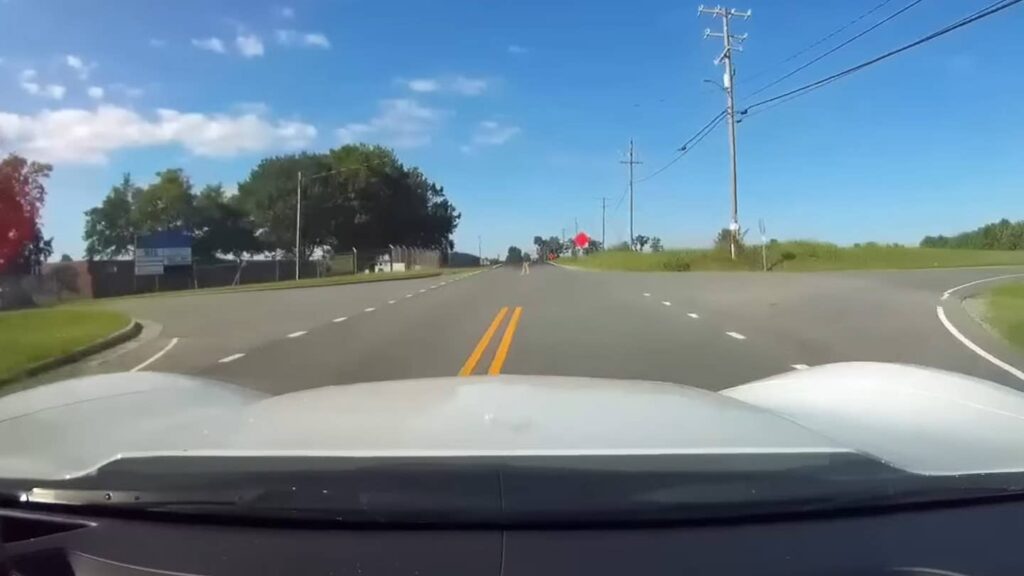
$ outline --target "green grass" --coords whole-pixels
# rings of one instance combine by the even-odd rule
[[[16,377],[32,365],[52,358],[61,356],[106,337],[128,326],[131,319],[123,313],[96,308],[66,307],[13,311],[0,313],[0,382]]]
[[[338,285],[433,277],[442,275],[440,270],[424,271],[347,275],[274,282],[247,284],[236,286],[214,287],[195,290],[183,290],[138,294],[118,297],[93,300],[89,303],[98,304],[127,299],[186,296],[274,290],[332,286]]]
[[[792,241],[770,245],[768,249],[768,264],[775,271],[813,271],[891,269],[911,269],[1009,265],[1024,265],[1024,251],[1005,251],[917,248],[897,246],[867,245],[848,247],[840,247],[833,244],[808,241]],[[703,271],[762,270],[760,246],[747,247],[736,261],[730,258],[728,251],[705,249],[671,250],[659,253],[639,253],[624,251],[607,251],[572,260],[562,258],[562,263],[598,270],[657,271]],[[784,255],[793,257],[784,261]]]
[[[1007,340],[1019,348],[1024,349],[1024,283],[1014,283],[999,286],[990,290],[985,294],[986,308],[986,322]]]

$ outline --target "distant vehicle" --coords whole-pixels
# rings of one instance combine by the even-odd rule
[[[325,387],[271,397],[232,385],[193,377],[144,372],[83,377],[0,397],[0,560],[20,574],[280,573],[467,574],[678,574],[965,574],[1024,573],[1024,560],[1016,545],[1024,509],[1024,393],[966,376],[926,368],[876,363],[845,363],[795,371],[717,393],[675,384],[561,377],[513,376],[426,379]]]

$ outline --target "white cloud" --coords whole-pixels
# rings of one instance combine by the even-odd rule
[[[235,40],[236,47],[241,55],[247,58],[262,56],[264,53],[264,46],[260,37],[254,34],[239,34]]]
[[[524,54],[528,52],[528,49],[522,46],[514,44],[512,44],[507,47],[507,52],[511,54]]]
[[[87,91],[88,95],[92,98],[98,100],[103,99],[105,95],[105,91],[102,87],[96,86],[90,86]]]
[[[519,134],[521,130],[518,126],[504,125],[498,122],[490,120],[480,122],[477,126],[469,144],[461,146],[460,149],[465,153],[470,153],[481,147],[494,146],[503,145]]]
[[[0,141],[5,149],[16,150],[31,157],[58,163],[104,163],[112,152],[127,149],[171,145],[178,145],[197,155],[219,157],[276,149],[295,149],[308,145],[318,134],[314,126],[296,121],[270,120],[254,114],[231,115],[221,114],[187,113],[166,109],[158,110],[154,116],[146,117],[131,109],[117,106],[102,105],[94,110],[70,108],[42,111],[30,116],[0,112]]]
[[[223,41],[215,37],[209,37],[211,38],[199,39],[192,39],[191,44],[195,47],[213,52],[222,54],[226,52],[226,51]]]
[[[67,66],[73,69],[81,80],[87,80],[96,63],[88,64],[80,57],[69,53],[65,58],[65,62]]]
[[[455,78],[452,84],[453,90],[458,93],[469,96],[475,96],[484,92],[487,88],[488,84],[486,80],[470,78],[460,76]]]
[[[465,77],[461,76],[438,78],[419,78],[408,80],[397,79],[398,83],[405,85],[410,91],[422,93],[443,92],[454,93],[469,96],[478,96],[487,90],[489,83],[486,79]]]
[[[33,69],[27,69],[22,71],[19,77],[19,83],[22,89],[29,94],[57,100],[62,100],[66,92],[66,88],[62,85],[54,84],[43,85],[39,83],[37,72]]]
[[[350,123],[336,130],[337,138],[343,143],[351,143],[359,141],[377,142],[397,148],[411,148],[425,145],[431,142],[433,133],[440,124],[443,114],[438,110],[423,106],[413,99],[392,99],[380,101],[378,114],[364,123]]]
[[[117,92],[126,97],[131,98],[136,98],[140,97],[144,94],[144,90],[142,88],[119,83],[109,85],[110,90]]]
[[[414,79],[408,81],[407,85],[409,89],[415,92],[427,93],[439,91],[440,87],[440,81],[433,79]]]
[[[293,29],[279,29],[275,31],[275,38],[278,43],[284,46],[300,46],[327,49],[332,46],[329,40],[323,33],[309,32],[300,32]]]
[[[288,6],[284,6],[279,9],[280,16],[284,18],[291,19],[295,17],[295,12],[293,8]]]
[[[310,47],[324,48],[325,49],[330,48],[331,44],[327,37],[321,33],[307,33],[303,35],[303,44]]]

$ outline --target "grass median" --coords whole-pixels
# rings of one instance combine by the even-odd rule
[[[768,265],[772,271],[827,271],[883,269],[913,269],[1013,265],[1024,265],[1024,251],[968,250],[872,245],[841,247],[833,244],[806,241],[772,243],[767,250]],[[705,271],[762,270],[761,246],[748,246],[736,260],[731,259],[728,251],[712,249],[669,250],[657,253],[640,253],[625,251],[606,251],[575,259],[562,259],[561,263],[596,270],[656,271]]]
[[[128,326],[132,320],[126,315],[116,311],[90,307],[84,308],[67,306],[52,308],[13,311],[0,313],[0,383],[16,379],[32,366],[41,362],[66,355],[76,350],[105,338]]]
[[[1024,350],[1024,283],[1013,283],[996,287],[985,293],[986,312],[985,321],[1005,339],[1020,349]]]
[[[403,272],[368,274],[344,275],[283,281],[197,289],[156,292],[92,300],[87,304],[101,304],[127,299],[162,297],[171,297],[261,291],[332,286],[350,284],[377,282],[434,277],[442,275],[440,270]]]

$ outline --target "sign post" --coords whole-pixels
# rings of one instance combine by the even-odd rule
[[[135,276],[156,276],[155,285],[159,291],[159,276],[164,275],[166,267],[181,266],[192,266],[191,236],[185,232],[173,230],[165,230],[136,237],[135,258]]]

